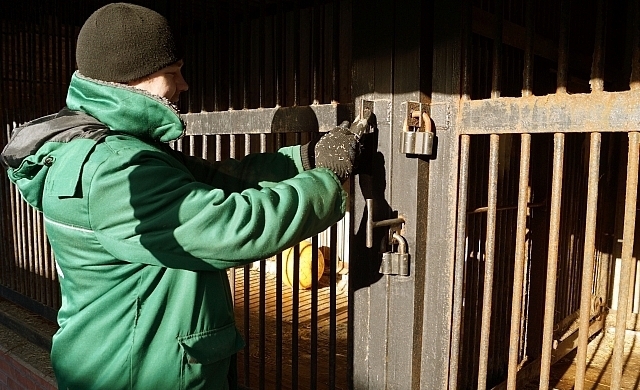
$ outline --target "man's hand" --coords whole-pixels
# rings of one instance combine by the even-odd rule
[[[348,120],[346,121],[321,137],[317,142],[313,141],[302,146],[301,152],[304,168],[309,169],[316,167],[322,167],[330,169],[337,175],[341,182],[345,182],[352,174],[361,150],[360,137],[368,125],[366,119],[362,119],[356,118],[350,128]]]
[[[315,166],[328,168],[334,172],[342,182],[345,182],[353,172],[353,168],[360,153],[359,136],[350,131],[348,122],[344,122],[326,134],[319,140],[315,146]]]

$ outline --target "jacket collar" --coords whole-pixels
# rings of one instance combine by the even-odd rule
[[[112,130],[155,141],[166,142],[174,141],[183,135],[185,126],[177,108],[168,99],[150,94],[142,90],[122,84],[96,80],[85,76],[76,71],[72,77],[66,100],[68,109],[86,112],[106,125]]]

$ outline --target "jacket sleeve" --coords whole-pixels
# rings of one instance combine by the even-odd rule
[[[146,150],[129,157],[117,156],[102,164],[91,183],[89,196],[90,224],[102,245],[115,257],[126,261],[158,265],[173,268],[196,270],[224,269],[271,256],[331,226],[343,217],[346,205],[346,195],[335,175],[327,169],[312,169],[292,176],[291,168],[283,174],[277,170],[282,168],[281,157],[262,159],[258,158],[250,164],[239,162],[234,163],[232,172],[249,173],[250,181],[216,169],[210,181],[218,186],[196,180],[192,173],[167,154],[159,151]],[[264,187],[254,186],[258,178],[276,179],[287,176],[291,177]],[[233,190],[241,187],[247,187],[239,192]],[[252,172],[249,166],[259,168]]]
[[[167,148],[167,151],[187,167],[196,180],[210,184],[215,187],[231,191],[241,191],[248,188],[257,188],[291,178],[304,170],[300,153],[300,145],[280,148],[276,153],[257,153],[248,155],[240,160],[232,159],[227,159],[221,162],[211,162],[195,156],[189,156],[177,151]]]

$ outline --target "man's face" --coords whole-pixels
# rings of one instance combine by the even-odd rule
[[[174,103],[178,102],[180,93],[188,90],[188,86],[181,73],[181,69],[183,65],[183,61],[181,60],[160,70],[142,79],[129,82],[128,85],[144,90],[155,95],[165,97]]]

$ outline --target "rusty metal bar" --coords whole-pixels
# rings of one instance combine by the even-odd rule
[[[298,1],[296,1],[293,13],[293,31],[294,29],[293,38],[293,106],[298,106],[300,103],[300,11],[300,5]]]
[[[300,248],[299,244],[296,244],[293,251],[294,257],[292,285],[292,314],[291,355],[291,384],[292,388],[298,388],[299,374],[299,313],[298,309],[300,304],[299,288],[300,289],[299,283],[300,255]]]
[[[508,367],[507,386],[508,389],[515,389],[518,369],[522,322],[522,305],[524,292],[523,288],[524,284],[525,268],[527,264],[525,256],[526,252],[526,247],[525,249],[527,228],[526,224],[527,220],[527,207],[529,195],[529,172],[531,153],[531,136],[528,134],[522,134],[521,139],[521,148],[520,163],[518,203],[515,256],[511,317],[510,338]]]
[[[234,77],[237,67],[235,66],[236,50],[228,50],[228,109],[232,110],[236,107],[234,103],[235,99],[235,77]],[[227,20],[228,30],[228,48],[234,48],[238,47],[237,40],[237,35],[235,30],[234,15],[236,4],[236,2],[228,2],[228,16]]]
[[[250,52],[251,48],[251,28],[249,16],[249,0],[243,0],[243,18],[241,30],[241,52],[242,62],[241,66],[242,72],[242,108],[246,109],[250,108],[250,85],[251,69],[250,64],[251,60],[251,56]]]
[[[285,56],[282,54],[284,53],[283,36],[284,22],[285,20],[282,0],[278,0],[274,26],[275,30],[274,55],[275,60],[274,75],[274,82],[275,106],[278,107],[284,105],[284,101],[283,97],[286,90],[284,84],[284,68],[283,63]]]
[[[461,327],[463,314],[463,304],[464,270],[466,251],[467,247],[466,242],[467,233],[466,228],[467,215],[466,211],[468,200],[469,170],[470,138],[468,135],[462,135],[460,141],[460,164],[458,192],[458,210],[456,232],[456,254],[454,267],[453,308],[452,319],[449,376],[449,389],[458,389],[458,379],[460,352]]]
[[[551,360],[555,306],[558,253],[558,244],[560,229],[561,199],[564,152],[564,134],[560,133],[555,133],[554,138],[553,175],[552,182],[548,256],[547,269],[547,275],[545,291],[545,310],[543,324],[543,334],[540,375],[540,390],[548,390]]]
[[[590,83],[592,92],[602,92],[604,89],[604,64],[605,42],[605,33],[607,13],[607,4],[609,3],[604,0],[597,0],[597,9],[595,29],[595,37],[593,57],[591,72]]]
[[[265,0],[260,0],[260,13],[259,24],[260,38],[258,44],[258,95],[258,107],[265,107],[265,100],[266,60],[265,50],[267,37],[268,36],[265,21],[266,17]]]
[[[207,112],[183,114],[182,117],[186,124],[186,135],[217,134],[249,134],[305,132],[325,132],[329,131],[342,120],[347,119],[350,104],[323,104],[319,105],[266,108],[213,112]]]
[[[496,214],[498,178],[499,150],[499,145],[500,137],[496,134],[491,134],[490,139],[490,158],[489,162],[488,195],[487,229],[486,238],[486,251],[484,275],[483,301],[482,314],[482,321],[480,339],[480,350],[478,376],[478,390],[485,390],[487,385],[488,358],[493,296],[493,283],[496,231]]]
[[[311,317],[310,354],[310,388],[313,390],[317,389],[318,367],[318,275],[318,264],[319,260],[318,251],[318,236],[316,235],[311,238],[312,248],[312,257],[311,268],[312,282],[311,305]]]
[[[332,57],[332,65],[331,74],[332,80],[331,91],[331,103],[338,103],[340,99],[339,80],[339,66],[340,22],[340,0],[334,0],[332,4],[332,44],[331,49]]]
[[[462,5],[462,16],[461,31],[462,48],[461,81],[461,100],[470,100],[472,89],[471,83],[472,65],[472,31],[471,27],[472,15],[472,0],[463,0]]]
[[[631,35],[632,49],[632,59],[630,83],[631,90],[640,90],[640,4],[635,0],[629,0],[629,4],[631,16],[632,36]]]
[[[313,104],[319,104],[321,95],[320,84],[320,58],[321,46],[320,48],[322,26],[321,17],[322,13],[319,5],[319,1],[315,0],[311,9],[310,23],[311,27],[311,74],[311,82],[312,100]]]
[[[623,358],[629,296],[630,282],[635,275],[631,272],[632,264],[635,260],[633,257],[634,235],[636,223],[636,207],[638,183],[638,174],[640,135],[638,132],[631,132],[629,136],[625,204],[623,236],[620,277],[616,318],[615,335],[612,360],[611,389],[617,389],[621,388],[621,383],[623,367],[625,362]]]
[[[534,9],[533,0],[527,0],[525,6],[525,18],[526,38],[524,52],[523,81],[522,96],[529,96],[533,95],[533,70],[534,54],[535,34]]]
[[[560,23],[558,47],[558,60],[557,83],[556,93],[567,93],[568,72],[569,48],[568,49],[569,41],[570,7],[570,0],[560,0]]]
[[[503,0],[495,0],[495,32],[493,42],[493,49],[492,58],[493,64],[492,77],[491,98],[494,99],[500,97],[502,85],[502,69],[503,47],[502,37],[503,33],[503,7],[504,9]]]
[[[586,368],[586,359],[589,334],[589,328],[591,316],[593,280],[595,256],[596,224],[597,211],[601,137],[600,133],[591,133],[589,168],[585,236],[581,291],[578,345],[576,360],[575,390],[582,390],[584,387],[584,383]]]
[[[283,366],[283,296],[283,260],[282,253],[278,253],[276,257],[276,319],[275,317],[276,325],[276,333],[275,337],[276,357],[275,368],[276,372],[275,379],[275,384],[276,388],[282,388]]]
[[[330,240],[329,244],[330,252],[330,299],[329,303],[330,307],[330,317],[329,350],[329,388],[333,390],[336,386],[336,373],[337,341],[337,288],[338,256],[337,248],[338,242],[336,225],[330,228]],[[347,259],[343,258],[344,262]]]
[[[459,132],[463,134],[512,133],[548,133],[553,132],[572,133],[595,132],[626,132],[640,130],[640,107],[637,103],[640,99],[640,89],[628,91],[591,94],[555,94],[544,96],[533,96],[517,98],[507,97],[496,99],[461,101]]]

